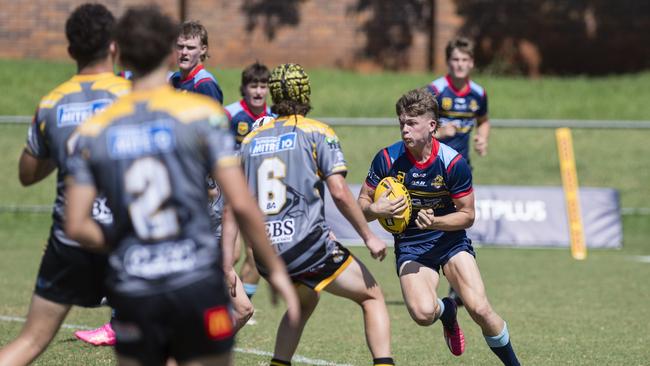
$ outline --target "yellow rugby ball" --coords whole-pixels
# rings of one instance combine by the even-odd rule
[[[402,233],[405,230],[409,223],[412,211],[412,204],[409,192],[408,191],[405,186],[394,178],[389,176],[382,179],[375,190],[374,197],[375,202],[386,191],[392,188],[392,191],[388,194],[388,198],[391,200],[404,196],[407,202],[407,208],[400,214],[392,218],[379,218],[378,220],[382,227],[389,232],[396,234]]]

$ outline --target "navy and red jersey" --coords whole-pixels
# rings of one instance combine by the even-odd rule
[[[463,197],[473,192],[471,170],[465,159],[456,151],[448,146],[433,139],[432,151],[428,161],[419,164],[401,141],[379,151],[373,159],[365,184],[374,190],[383,177],[392,176],[405,185],[411,196],[413,210],[409,224],[403,233],[394,235],[396,247],[430,243],[436,246],[443,245],[453,245],[466,236],[465,230],[452,231],[422,230],[416,226],[415,219],[419,210],[433,208],[435,216],[443,216],[457,211],[452,200]]]
[[[200,64],[195,67],[185,79],[182,79],[181,71],[174,72],[169,79],[172,86],[177,89],[189,91],[209,96],[223,104],[223,93],[215,77],[211,73],[204,69],[204,65]]]
[[[457,130],[455,136],[447,139],[440,139],[441,142],[448,145],[460,153],[469,161],[469,142],[470,134],[476,123],[477,118],[487,115],[488,111],[488,105],[486,92],[484,88],[469,79],[467,86],[462,90],[455,89],[449,75],[439,78],[430,83],[428,86],[429,91],[433,93],[439,105],[440,115],[440,125],[451,123],[455,125]]]
[[[262,113],[258,115],[254,115],[244,99],[241,99],[240,101],[229,104],[225,108],[227,114],[230,121],[230,128],[236,138],[236,144],[238,148],[246,136],[252,129],[253,123],[259,118],[267,116],[274,116],[269,107],[265,105]]]

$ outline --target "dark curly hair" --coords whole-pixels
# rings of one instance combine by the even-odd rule
[[[128,9],[119,20],[115,30],[115,39],[118,45],[120,61],[123,67],[132,71],[135,78],[149,73],[161,65],[164,60],[172,51],[179,32],[179,24],[163,13],[157,6],[137,6]]]
[[[80,68],[98,61],[105,59],[109,53],[109,49],[115,24],[115,19],[113,15],[104,5],[87,3],[76,8],[67,19],[65,27],[66,36],[69,43],[68,50],[71,57],[79,64]]]
[[[271,111],[275,114],[279,116],[299,115],[306,116],[308,112],[312,109],[309,103],[301,103],[294,101],[288,100],[284,100],[277,103],[274,103],[271,107]]]

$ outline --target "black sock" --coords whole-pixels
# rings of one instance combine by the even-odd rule
[[[377,358],[373,359],[373,365],[377,366],[381,365],[382,366],[395,365],[394,361],[392,357],[385,357],[381,358]]]
[[[490,347],[493,352],[497,355],[504,365],[509,366],[519,366],[520,364],[515,354],[510,342],[508,342],[505,346],[497,347]]]
[[[270,363],[270,366],[291,366],[291,362],[290,361],[286,361],[274,358],[273,358]]]
[[[455,302],[451,299],[446,297],[441,300],[444,304],[444,311],[440,316],[440,320],[441,320],[445,328],[451,328],[456,320],[456,307]]]

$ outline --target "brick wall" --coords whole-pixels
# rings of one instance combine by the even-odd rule
[[[67,42],[65,38],[65,22],[70,13],[79,5],[87,1],[77,0],[36,0],[26,1],[0,0],[0,58],[31,58],[61,60],[69,59],[67,52]],[[102,1],[117,17],[129,6],[146,2],[134,0]],[[177,0],[157,0],[150,3],[156,3],[168,13],[178,17],[178,7]]]
[[[601,74],[644,70],[650,66],[650,1],[619,0],[614,8],[609,1],[569,2],[562,0],[491,0],[173,0],[150,0],[175,17],[200,20],[208,28],[212,58],[207,63],[213,67],[241,67],[256,60],[272,65],[284,62],[298,62],[307,67],[339,67],[360,70],[428,70],[432,68],[437,72],[445,71],[444,47],[448,40],[460,32],[477,40],[476,60],[478,66],[497,71],[535,75],[542,73],[574,74],[579,73]],[[0,58],[68,59],[64,34],[64,22],[71,10],[84,1],[76,0],[36,0],[26,1],[0,0]],[[109,0],[102,2],[118,16],[130,5],[145,3],[141,0]]]
[[[372,49],[377,33],[365,31],[363,26],[381,22],[382,10],[372,6],[357,10],[358,0],[267,1],[261,0],[233,1],[219,1],[200,0],[190,2],[187,12],[187,19],[200,20],[209,30],[212,59],[210,63],[225,66],[239,66],[258,60],[270,65],[286,62],[297,62],[308,67],[321,66],[368,69],[394,68],[399,69],[424,70],[428,68],[427,59],[429,48],[427,28],[414,31],[407,41],[410,45],[399,60],[386,60],[390,57],[378,57],[378,51]],[[399,13],[391,15],[399,19]]]
[[[271,65],[283,62],[297,62],[309,67],[340,67],[358,69],[381,69],[386,68],[416,70],[428,69],[429,41],[430,27],[412,31],[404,42],[407,47],[399,52],[376,51],[368,48],[383,48],[382,39],[376,36],[384,33],[364,31],[363,26],[369,23],[381,26],[382,20],[394,21],[400,19],[399,11],[388,14],[376,10],[377,4],[386,4],[381,1],[370,1],[368,6],[358,9],[360,0],[273,0],[194,0],[158,0],[149,2],[158,4],[168,13],[179,19],[181,12],[181,4],[185,3],[185,18],[201,21],[209,31],[211,58],[208,62],[211,66],[240,67],[257,59]],[[68,58],[64,33],[65,20],[71,11],[85,1],[75,0],[34,0],[27,2],[8,0],[0,0],[0,58],[32,58],[64,60]],[[118,16],[130,5],[144,2],[133,0],[115,0],[102,2]],[[399,10],[400,2],[396,1],[392,6]],[[375,42],[369,47],[369,38]],[[400,33],[396,38],[405,38]]]

